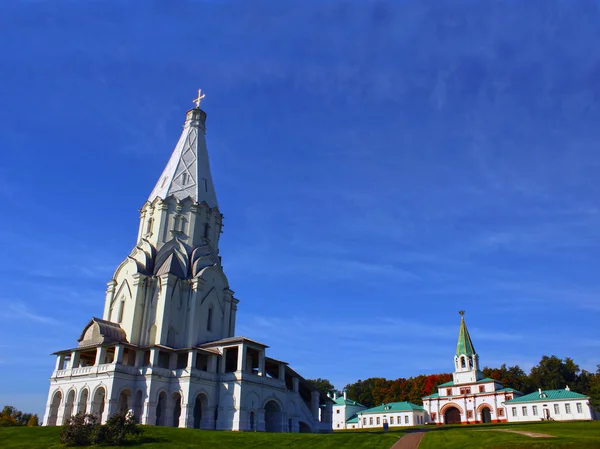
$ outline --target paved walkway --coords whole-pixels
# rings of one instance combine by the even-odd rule
[[[541,433],[522,431],[511,429],[482,429],[480,430],[472,430],[474,431],[478,431],[483,432],[487,431],[506,432],[519,434],[531,437],[532,438],[555,438],[555,436]]]
[[[417,449],[422,438],[425,432],[412,432],[408,433],[398,440],[390,449]]]

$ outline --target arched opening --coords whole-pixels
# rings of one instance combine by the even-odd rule
[[[58,411],[62,401],[62,394],[60,391],[56,391],[52,399],[49,412],[49,416],[47,422],[47,426],[56,426],[57,424]]]
[[[87,404],[88,402],[89,392],[87,388],[84,388],[80,393],[80,395],[77,408],[77,413],[79,413],[83,414],[87,413]]]
[[[68,394],[66,399],[64,412],[63,417],[63,424],[65,423],[67,419],[71,417],[74,413],[75,397],[75,391],[71,390]]]
[[[100,422],[102,419],[102,415],[104,411],[105,403],[105,399],[106,393],[104,388],[100,386],[95,392],[93,397],[91,410],[91,414],[95,415]]]
[[[173,398],[174,403],[172,419],[172,426],[175,427],[179,427],[179,421],[181,413],[181,395],[178,393],[174,393],[172,398]]]
[[[250,431],[254,431],[256,430],[255,425],[255,413],[254,411],[250,411],[249,416],[249,429]]]
[[[159,395],[157,404],[156,409],[156,420],[155,424],[158,426],[164,426],[166,422],[166,408],[167,396],[165,392],[161,392]]]
[[[277,402],[273,400],[269,400],[265,406],[265,432],[282,432],[281,424],[282,418],[281,408]]]
[[[461,415],[459,410],[455,407],[449,407],[444,413],[444,423],[447,424],[460,424],[461,422]]]
[[[462,368],[466,368],[466,358],[463,356],[462,355],[460,359],[461,367]]]
[[[204,427],[202,421],[204,413],[208,403],[208,398],[203,394],[201,393],[196,396],[194,404],[194,408],[193,412],[194,422],[193,427],[199,429]]]
[[[481,411],[481,418],[483,423],[491,423],[492,419],[491,418],[491,412],[490,408],[486,407],[484,407]]]
[[[299,424],[299,432],[302,433],[312,433],[312,431],[309,425],[306,423],[302,421],[300,421]]]
[[[136,423],[140,423],[143,410],[143,395],[142,390],[138,390],[136,393],[134,403],[134,415]]]
[[[131,393],[129,390],[125,389],[120,393],[118,403],[118,407],[117,412],[120,414],[125,415],[128,411],[130,407],[130,399]]]

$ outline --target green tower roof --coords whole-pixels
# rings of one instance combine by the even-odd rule
[[[464,312],[460,315],[462,315],[457,346],[456,351],[456,356],[464,355],[471,356],[476,354],[474,348],[473,344],[467,329],[464,318]]]

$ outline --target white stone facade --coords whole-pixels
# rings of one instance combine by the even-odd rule
[[[229,430],[292,432],[331,432],[332,400],[322,396],[286,363],[266,357],[267,346],[244,337],[234,337],[238,302],[223,271],[218,248],[222,221],[210,172],[204,134],[206,114],[198,108],[187,112],[183,133],[168,164],[142,210],[136,246],[116,270],[108,285],[102,319],[93,318],[84,329],[76,347],[56,352],[57,362],[51,377],[44,425],[61,425],[67,417],[82,411],[100,416],[103,423],[112,414],[132,409],[142,424]]]
[[[387,424],[388,428],[401,427],[405,427],[421,425],[427,423],[427,411],[413,404],[414,409],[400,410],[395,409],[394,404],[408,404],[406,403],[391,403],[371,409],[358,412],[358,428],[371,429],[381,429]]]
[[[579,420],[593,420],[595,417],[592,406],[590,404],[590,398],[578,393],[572,392],[568,388],[561,390],[547,390],[529,394],[508,402],[505,405],[507,416],[509,422],[526,422],[546,420],[562,421]]]
[[[348,399],[346,391],[344,391],[343,396],[338,398],[335,392],[332,398],[334,402],[333,409],[333,430],[341,430],[349,428],[358,428],[357,423],[354,427],[350,424],[346,422],[353,417],[359,412],[368,408],[350,399]]]

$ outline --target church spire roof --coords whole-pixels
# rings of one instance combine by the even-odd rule
[[[208,154],[205,137],[205,129],[206,113],[199,108],[199,100],[196,98],[197,107],[188,111],[181,136],[163,172],[147,200],[151,202],[158,197],[162,199],[172,195],[181,200],[190,197],[197,202],[205,201],[211,208],[218,206],[215,190],[210,170]]]
[[[465,355],[470,356],[476,354],[474,347],[465,323],[464,316],[464,311],[460,311],[461,319],[458,341],[456,351],[456,356]]]

